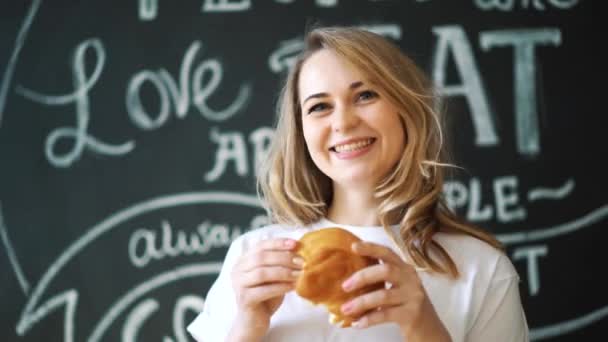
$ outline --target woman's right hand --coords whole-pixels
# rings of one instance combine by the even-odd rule
[[[233,287],[235,292],[238,309],[237,317],[232,329],[239,329],[238,335],[252,337],[262,337],[269,328],[270,318],[280,306],[286,293],[295,288],[295,283],[303,264],[303,259],[296,255],[294,251],[297,245],[297,240],[282,238],[277,238],[262,241],[249,252],[242,255],[236,263],[231,274]]]

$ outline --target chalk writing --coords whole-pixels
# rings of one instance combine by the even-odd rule
[[[532,202],[545,199],[558,200],[564,199],[566,197],[572,192],[575,186],[575,181],[572,179],[568,179],[561,187],[554,189],[546,188],[542,187],[531,189],[528,193],[528,201]]]
[[[251,8],[251,0],[205,0],[202,7],[202,12],[225,12],[246,11]]]
[[[540,132],[538,126],[536,92],[536,67],[535,46],[551,44],[556,46],[561,44],[561,31],[556,28],[540,28],[538,29],[525,29],[489,31],[480,33],[480,44],[482,49],[488,50],[495,46],[513,46],[514,74],[514,91],[517,149],[520,154],[534,157],[540,153]]]
[[[189,311],[196,313],[202,311],[204,303],[204,299],[198,296],[192,295],[184,295],[179,298],[176,303],[173,312],[172,318],[174,338],[163,336],[163,342],[170,342],[174,341],[179,342],[186,342],[190,341],[187,337],[187,333],[185,327],[188,322],[185,321],[185,313]],[[139,331],[146,321],[159,309],[160,305],[158,300],[151,298],[147,298],[140,303],[129,313],[122,330],[122,342],[131,342],[138,341],[138,335]]]
[[[0,128],[1,128],[7,93],[13,76],[18,58],[32,23],[40,6],[41,0],[34,0],[31,4],[26,16],[23,21],[15,42],[15,46],[10,56],[9,62],[8,62],[0,83]]]
[[[526,211],[524,207],[520,205],[518,182],[516,176],[504,176],[495,178],[492,183],[493,204],[484,204],[482,200],[482,189],[480,180],[474,177],[469,180],[469,187],[458,181],[450,181],[445,183],[444,190],[444,195],[449,206],[454,209],[467,207],[466,218],[471,221],[486,221],[492,219],[494,215],[497,220],[504,223],[515,221],[520,221],[526,219]]]
[[[1,239],[7,254],[9,258],[9,261],[15,273],[19,283],[24,293],[28,294],[30,287],[29,283],[25,276],[11,243],[6,228],[2,211],[2,203],[0,200],[0,239]]]
[[[584,228],[589,227],[599,222],[608,217],[608,204],[606,204],[588,213],[583,216],[564,223],[548,227],[528,230],[520,232],[515,232],[504,234],[498,234],[497,237],[503,244],[512,244],[530,242],[548,239],[558,236],[571,233]]]
[[[94,104],[108,100],[106,93],[101,99],[93,98],[109,89],[118,89],[126,107],[127,120],[140,130],[148,132],[158,130],[193,113],[217,125],[204,132],[216,151],[201,149],[200,154],[206,161],[203,179],[207,184],[225,180],[229,177],[250,177],[267,149],[273,133],[270,127],[251,128],[244,122],[228,122],[246,109],[253,96],[253,77],[266,77],[256,72],[243,81],[230,81],[235,90],[226,100],[219,94],[230,69],[220,58],[201,56],[205,46],[197,40],[191,42],[178,62],[160,66],[146,65],[145,56],[139,60],[137,70],[119,70],[128,83],[121,86],[114,83],[113,67],[128,60],[133,55],[128,50],[106,51],[106,47],[117,46],[107,31],[85,35],[56,35],[58,39],[77,39],[68,52],[70,89],[56,91],[45,73],[36,74],[32,70],[56,69],[57,65],[45,65],[54,55],[39,59],[41,63],[31,68],[32,55],[21,59],[22,52],[39,51],[40,46],[26,47],[26,38],[40,7],[41,0],[32,0],[18,29],[14,44],[7,45],[6,66],[0,82],[0,129],[7,114],[5,108],[13,103],[12,92],[25,99],[26,107],[20,102],[10,108],[15,114],[30,115],[29,107],[49,107],[63,116],[61,124],[45,132],[44,154],[52,166],[65,171],[87,155],[123,156],[133,152],[137,142],[130,137],[112,137],[96,133],[94,126],[97,113],[106,120],[110,113]],[[124,288],[103,307],[101,317],[94,316],[95,309],[83,315],[86,304],[85,289],[62,286],[68,267],[78,264],[95,243],[112,231],[130,229],[121,254],[128,257],[127,264],[137,271],[152,272],[189,256],[198,259],[227,246],[244,231],[231,223],[217,223],[204,218],[180,228],[170,218],[162,217],[140,227],[130,221],[146,213],[186,205],[211,203],[261,208],[253,195],[227,192],[192,192],[161,197],[130,205],[87,228],[81,236],[66,247],[41,275],[32,270],[23,270],[17,257],[28,252],[14,247],[6,225],[40,224],[37,220],[21,222],[20,214],[6,211],[17,205],[7,202],[14,194],[10,188],[0,201],[0,238],[16,279],[27,300],[16,325],[17,333],[23,338],[42,328],[42,321],[62,320],[63,336],[52,336],[65,342],[108,340],[116,327],[123,342],[144,339],[144,330],[159,320],[166,310],[172,311],[168,331],[157,334],[157,339],[166,342],[189,341],[185,328],[186,316],[202,310],[204,297],[186,294],[166,303],[155,297],[153,292],[181,282],[195,282],[215,276],[221,267],[219,262],[185,264],[180,268],[162,270]],[[502,20],[513,16],[495,14],[499,20],[490,22],[489,30],[499,23],[511,29],[481,31],[457,25],[433,26],[432,78],[446,97],[459,97],[465,100],[474,131],[471,138],[475,147],[490,148],[512,140],[517,153],[528,161],[541,155],[546,132],[541,130],[541,117],[553,119],[561,113],[544,113],[541,52],[562,52],[569,56],[577,56],[561,38],[574,37],[568,18],[555,17],[556,27],[515,27]],[[522,222],[543,201],[567,206],[575,189],[586,189],[577,180],[561,173],[561,181],[524,187],[524,179],[512,174],[490,175],[484,169],[484,176],[446,183],[444,194],[450,206],[463,211],[467,219],[476,222],[496,221],[501,226],[515,223],[527,229],[496,235],[510,250],[509,255],[526,273],[528,294],[538,299],[550,284],[543,269],[559,251],[552,245],[549,255],[549,239],[601,226],[608,216],[608,204],[584,209],[575,217],[557,224],[532,228]],[[552,16],[574,8],[583,2],[576,0],[473,0],[476,10],[500,12],[545,11]],[[569,314],[569,319],[530,329],[531,341],[544,340],[581,329],[608,317],[608,306],[599,302],[597,307],[584,313]],[[245,18],[244,13],[250,11],[255,17],[268,4],[247,0],[198,0],[190,10],[226,17]],[[494,74],[482,68],[486,59],[500,53],[512,54],[512,65],[492,65],[514,74],[502,82],[513,89],[513,113],[500,113],[505,107],[494,102],[505,90],[486,88]],[[303,46],[302,37],[280,41],[265,62],[272,73],[286,72]],[[159,0],[134,0],[130,15],[147,30],[162,13]],[[398,41],[403,37],[401,25],[395,22],[360,26]],[[340,6],[350,14],[350,2],[334,0],[314,0],[309,5],[329,9]],[[5,120],[8,144],[19,134],[10,131],[18,120]],[[265,214],[253,217],[247,228],[269,224]],[[2,168],[4,178],[12,177],[21,164]],[[274,0],[274,4],[305,4],[294,0]],[[407,46],[415,32],[408,22]],[[20,158],[37,158],[28,149]],[[223,33],[210,39],[230,39],[229,34]],[[448,80],[448,70],[455,71],[456,81]],[[193,27],[197,35],[211,27]],[[33,81],[51,85],[44,90]],[[41,280],[30,285],[28,276]],[[21,85],[11,86],[14,75]],[[11,161],[12,153],[1,156]],[[40,26],[36,38],[45,30]],[[267,27],[254,27],[263,32]]]
[[[173,228],[169,222],[165,220],[161,224],[161,231],[159,235],[155,230],[142,228],[136,230],[129,239],[128,252],[131,263],[138,268],[144,268],[151,260],[161,260],[167,257],[176,257],[182,255],[191,255],[195,253],[201,255],[207,254],[212,248],[227,247],[239,236],[248,230],[244,230],[239,227],[230,227],[226,224],[214,224],[207,220],[201,223],[194,232],[190,233],[180,230],[175,233]]]
[[[255,196],[237,193],[221,192],[195,192],[172,195],[158,198],[135,204],[114,214],[87,230],[85,234],[69,246],[48,268],[34,287],[17,324],[16,331],[22,337],[39,322],[60,307],[64,307],[64,342],[72,342],[74,338],[74,327],[79,295],[77,290],[70,289],[51,296],[46,302],[40,303],[48,288],[66,266],[89,246],[98,239],[127,221],[135,217],[158,210],[186,205],[211,203],[218,204],[232,204],[261,209],[259,201]],[[183,267],[174,271],[170,271],[142,284],[118,300],[95,328],[88,341],[98,341],[118,315],[142,295],[155,288],[176,280],[219,271],[221,265],[217,263],[197,264]]]
[[[568,320],[536,328],[530,329],[530,341],[536,341],[567,334],[585,327],[599,321],[608,316],[608,305],[584,315]]]
[[[433,53],[432,77],[435,83],[442,93],[447,96],[464,96],[469,105],[475,130],[475,144],[479,146],[493,146],[499,144],[499,138],[495,130],[493,116],[488,103],[480,72],[477,66],[471,45],[462,27],[454,25],[455,26],[439,26],[432,29],[433,33],[439,37]],[[452,54],[462,83],[455,85],[446,85],[447,73],[448,52]]]
[[[45,153],[50,163],[56,167],[67,168],[80,158],[85,147],[98,154],[114,156],[124,155],[134,149],[135,143],[130,141],[117,145],[108,144],[88,134],[88,129],[90,117],[89,93],[99,78],[105,63],[105,51],[100,39],[88,39],[76,47],[73,57],[73,80],[76,88],[74,92],[63,95],[47,95],[36,92],[21,86],[17,87],[17,92],[23,96],[33,101],[50,106],[74,104],[76,108],[77,127],[60,127],[51,132],[45,142]],[[96,64],[90,77],[87,77],[85,67],[85,55],[87,51],[94,56]],[[72,148],[66,153],[55,152],[55,146],[62,140],[72,141]]]
[[[234,131],[220,133],[216,127],[212,127],[210,137],[213,142],[218,145],[215,155],[215,162],[213,168],[204,175],[205,182],[213,182],[219,179],[223,175],[227,168],[229,163],[233,162],[236,174],[241,177],[249,176],[249,169],[248,156],[245,139],[242,133]],[[250,134],[249,141],[253,145],[254,163],[254,170],[264,156],[267,152],[273,135],[272,129],[267,127],[260,127]]]
[[[211,121],[219,122],[227,120],[243,109],[251,94],[251,87],[248,83],[242,84],[234,101],[224,109],[220,110],[212,109],[207,103],[209,99],[217,89],[222,79],[223,71],[221,64],[217,59],[208,59],[198,64],[194,70],[191,79],[190,75],[194,58],[203,45],[198,40],[190,45],[184,56],[180,69],[179,86],[167,70],[163,68],[156,72],[145,70],[136,73],[129,82],[126,100],[127,110],[132,121],[137,127],[146,130],[153,130],[163,126],[169,118],[170,105],[169,100],[173,103],[173,108],[178,118],[184,118],[190,109],[190,104],[194,105],[205,118]],[[145,82],[149,82],[156,90],[159,97],[160,108],[155,118],[151,118],[149,113],[145,110],[140,98],[140,89]],[[206,83],[202,82],[206,77],[208,75]]]
[[[523,259],[527,260],[527,271],[529,288],[529,292],[531,296],[536,296],[540,289],[540,278],[538,262],[538,258],[546,256],[548,252],[548,247],[545,245],[537,245],[533,246],[528,246],[520,247],[516,248],[512,255],[514,261],[518,260]]]
[[[213,262],[215,263],[198,263],[186,265],[163,273],[151,279],[146,280],[113,303],[110,308],[96,325],[87,340],[91,342],[97,342],[102,340],[104,335],[112,323],[131,305],[143,296],[156,289],[166,285],[190,278],[197,277],[203,275],[217,274],[221,268],[221,263]],[[130,325],[122,330],[127,334],[135,334],[140,324],[142,317],[137,315],[145,315],[149,310],[154,309],[154,305],[147,307],[131,316]]]
[[[158,11],[158,0],[138,0],[138,9],[139,19],[143,21],[149,21],[153,20],[157,17]]]
[[[518,8],[527,9],[533,9],[543,11],[547,9],[547,5],[559,9],[569,9],[577,5],[579,1],[577,0],[475,0],[474,3],[479,9],[486,11],[494,10],[505,11],[511,11]]]
[[[280,73],[290,68],[295,63],[295,59],[297,56],[304,48],[304,43],[301,37],[297,37],[279,42],[279,47],[271,53],[268,59],[268,66],[271,71],[275,73]],[[363,25],[359,25],[360,28],[388,37],[395,39],[400,39],[402,34],[401,25],[390,23],[383,23],[385,24]]]

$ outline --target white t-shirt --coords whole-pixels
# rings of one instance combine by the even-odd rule
[[[449,254],[457,266],[460,274],[458,279],[423,271],[417,271],[422,283],[439,317],[455,342],[517,342],[528,341],[528,329],[520,298],[518,286],[519,278],[514,267],[506,255],[478,239],[465,235],[438,233],[434,238]],[[197,341],[212,342],[224,341],[236,314],[236,303],[230,273],[237,259],[260,241],[268,238],[283,237],[298,239],[306,232],[322,228],[337,226],[348,230],[363,240],[384,245],[398,251],[382,227],[361,227],[338,224],[323,219],[309,226],[296,228],[273,225],[251,231],[241,236],[231,244],[219,275],[207,294],[203,310],[187,329]],[[365,329],[341,328],[329,323],[327,310],[322,306],[315,306],[300,297],[292,291],[285,295],[283,303],[271,318],[270,327],[264,339],[267,342],[309,342],[402,341],[399,329],[395,323],[382,324]]]

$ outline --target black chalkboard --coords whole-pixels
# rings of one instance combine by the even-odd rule
[[[244,232],[267,222],[254,193],[254,165],[271,140],[274,107],[283,73],[299,49],[306,26],[314,23],[358,25],[390,37],[425,68],[446,95],[455,161],[465,168],[445,185],[446,199],[461,215],[499,235],[522,278],[521,289],[533,341],[600,341],[608,332],[608,280],[604,280],[607,215],[604,92],[605,60],[599,51],[606,40],[599,31],[597,2],[580,0],[487,0],[453,1],[239,0],[9,1],[0,4],[0,301],[1,341],[189,341],[184,327],[197,315],[231,240]]]

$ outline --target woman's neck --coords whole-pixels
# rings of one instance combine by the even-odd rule
[[[380,224],[377,212],[378,200],[373,197],[373,191],[369,189],[347,189],[346,187],[334,184],[332,201],[329,207],[327,218],[332,222],[349,225],[360,226],[375,226]]]

